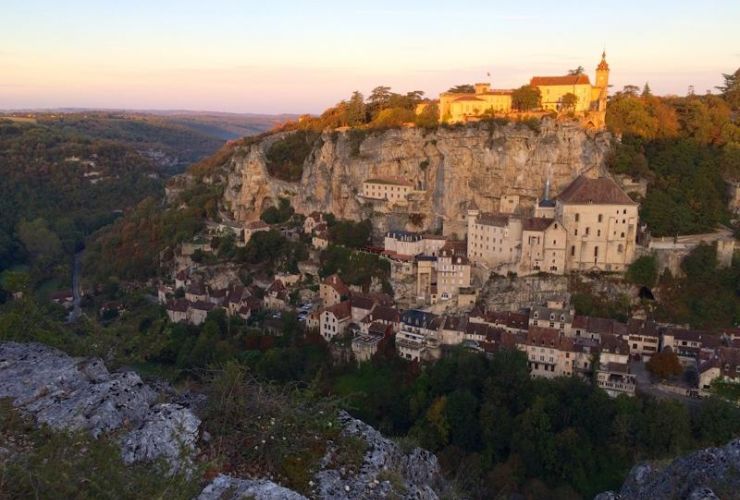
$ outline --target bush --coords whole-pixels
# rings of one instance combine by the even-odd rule
[[[311,152],[317,140],[321,135],[317,132],[306,130],[301,130],[290,133],[281,139],[274,142],[269,148],[266,154],[267,168],[270,175],[279,179],[291,182],[296,182],[300,180],[303,172],[303,165]]]
[[[657,268],[657,261],[654,255],[640,257],[633,262],[628,269],[625,277],[630,282],[637,285],[643,285],[649,287],[653,286],[657,280],[658,271]]]
[[[269,207],[263,211],[260,217],[266,224],[278,224],[286,222],[293,216],[294,212],[289,200],[285,198],[280,198],[279,203],[277,207],[273,206]]]

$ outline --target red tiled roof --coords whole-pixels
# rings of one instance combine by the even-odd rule
[[[330,286],[336,290],[340,295],[349,295],[349,290],[348,288],[337,274],[334,274],[327,277],[323,282],[323,284]]]
[[[252,230],[260,229],[269,228],[269,225],[264,222],[260,220],[256,220],[258,221],[253,221],[246,224],[246,228]]]
[[[558,195],[558,200],[562,202],[576,204],[590,204],[637,205],[611,178],[603,177],[593,179],[582,176],[579,176]]]
[[[327,308],[323,311],[332,313],[339,319],[349,318],[351,315],[350,301],[344,301]]]
[[[530,86],[548,86],[567,85],[590,84],[590,81],[587,75],[583,74],[577,75],[549,76],[533,76],[530,81]]]
[[[537,217],[530,217],[523,219],[522,224],[523,230],[528,231],[543,231],[549,227],[554,221],[554,219]]]
[[[463,96],[455,98],[453,102],[468,101],[475,101],[484,102],[482,101],[484,100],[479,98],[474,95],[463,95]]]

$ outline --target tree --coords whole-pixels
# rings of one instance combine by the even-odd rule
[[[528,111],[537,108],[540,104],[540,92],[538,88],[527,85],[525,85],[513,91],[512,96],[512,106],[519,111]]]
[[[639,87],[635,85],[628,84],[623,87],[622,94],[633,97],[637,96],[639,91],[640,91]]]
[[[475,89],[473,85],[471,84],[459,84],[447,90],[447,92],[452,93],[474,93]]]
[[[657,261],[655,255],[649,255],[645,256],[642,256],[637,259],[630,265],[626,274],[626,279],[631,282],[638,285],[643,285],[650,287],[654,285],[657,279],[658,272],[657,267]]]
[[[653,355],[646,365],[646,368],[654,375],[662,379],[667,379],[679,375],[683,372],[683,368],[676,354],[670,349],[665,349]]]
[[[578,66],[577,68],[569,70],[568,73],[570,75],[579,75],[583,74],[585,70],[584,70],[583,66]]]
[[[737,111],[740,106],[740,68],[731,74],[723,74],[724,81],[724,85],[715,87],[720,90],[722,96],[730,106],[733,111]]]
[[[361,125],[367,122],[366,112],[366,108],[363,95],[358,91],[354,91],[350,99],[347,104],[347,125],[353,127]]]
[[[560,102],[562,110],[567,111],[574,111],[578,101],[578,99],[576,95],[572,93],[567,93],[562,96]]]
[[[642,92],[641,97],[645,98],[646,97],[652,96],[651,89],[648,83],[649,82],[645,82]]]
[[[428,128],[432,128],[438,126],[439,116],[439,106],[435,103],[427,103],[424,108],[416,117],[415,122],[418,127]]]
[[[52,265],[56,263],[63,255],[61,242],[58,236],[48,226],[46,220],[39,218],[32,221],[22,220],[18,223],[17,231],[19,239],[33,259],[34,264],[37,265],[40,270],[45,271]]]

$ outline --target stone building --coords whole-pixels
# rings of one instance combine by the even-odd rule
[[[533,76],[528,84],[538,90],[540,95],[539,109],[545,111],[570,112],[582,118],[583,123],[588,127],[601,128],[605,125],[605,117],[608,89],[609,69],[604,52],[595,72],[596,82],[592,85],[587,75],[582,73],[559,76]],[[475,83],[473,93],[441,92],[439,99],[440,119],[445,122],[456,123],[479,119],[484,116],[505,115],[513,111],[512,95],[514,91],[509,89],[492,89],[490,83]],[[575,96],[575,102],[571,107],[566,103],[564,97],[569,94]]]
[[[580,176],[564,190],[559,195],[556,201],[556,220],[560,221],[567,231],[566,270],[599,271],[623,271],[634,260],[638,223],[638,206],[612,179],[605,177],[593,179]]]
[[[377,200],[386,200],[391,203],[406,202],[406,196],[412,192],[413,188],[413,184],[409,181],[400,177],[388,176],[390,177],[379,177],[366,179],[363,183],[362,192],[362,197]]]
[[[515,272],[522,275],[544,272],[563,274],[568,271],[624,271],[634,259],[638,224],[638,207],[611,178],[603,177],[595,179],[579,176],[559,194],[553,208],[547,199],[538,203],[534,217],[524,217],[517,214],[481,213],[474,204],[468,210],[468,258],[500,273]],[[541,216],[552,213],[552,218]]]
[[[325,307],[329,307],[339,303],[349,298],[350,290],[343,281],[337,274],[326,277],[320,285],[320,297]]]

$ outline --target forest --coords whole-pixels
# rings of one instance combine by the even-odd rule
[[[615,143],[610,162],[611,172],[645,178],[649,181],[647,196],[641,201],[640,216],[654,236],[671,236],[712,231],[718,224],[728,224],[731,218],[727,208],[728,194],[727,181],[740,179],[740,127],[737,122],[740,90],[739,74],[725,75],[725,83],[718,94],[690,95],[683,97],[659,97],[652,94],[647,83],[643,89],[630,85],[610,97],[606,118],[608,130],[620,137],[621,141]]]
[[[82,247],[86,238],[95,231],[111,223],[133,204],[147,196],[157,196],[161,191],[162,183],[154,163],[133,149],[109,140],[93,139],[55,127],[41,124],[0,120],[0,164],[3,174],[0,181],[0,272],[9,268],[19,268],[27,270],[36,284],[52,279],[67,282],[73,253]]]

